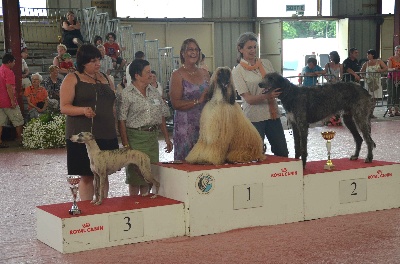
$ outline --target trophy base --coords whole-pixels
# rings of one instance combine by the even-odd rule
[[[77,215],[81,214],[81,210],[79,209],[70,209],[69,212],[70,215]]]
[[[325,164],[324,167],[325,170],[334,170],[335,169],[335,165],[331,164],[333,165]]]

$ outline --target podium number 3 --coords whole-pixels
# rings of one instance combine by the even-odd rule
[[[128,216],[124,217],[125,220],[126,218],[126,224],[128,227],[128,229],[124,229],[124,231],[129,231],[131,228],[130,217],[126,217]]]
[[[352,182],[351,185],[354,185],[354,188],[351,194],[352,195],[357,195],[357,194],[356,190],[357,186],[356,182]]]

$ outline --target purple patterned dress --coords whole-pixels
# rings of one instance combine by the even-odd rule
[[[205,104],[204,102],[203,104],[199,104],[192,108],[188,110],[180,111],[182,110],[175,110],[174,117],[174,131],[173,135],[174,151],[174,160],[184,160],[197,141],[199,137],[199,127],[201,112]],[[183,89],[183,93],[182,100],[195,100],[199,98],[205,89],[209,87],[209,83],[205,80],[201,85],[193,84],[183,79],[182,83]]]

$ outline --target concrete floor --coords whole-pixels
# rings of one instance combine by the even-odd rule
[[[37,205],[60,203],[70,201],[71,197],[66,180],[66,160],[65,149],[37,150],[24,150],[9,142],[12,147],[8,149],[0,149],[1,208],[0,221],[0,263],[172,263],[400,263],[400,231],[399,227],[400,209],[395,209],[326,218],[310,221],[273,226],[240,229],[218,234],[191,238],[187,237],[179,237],[143,243],[127,245],[64,255],[37,240],[35,228],[35,209]],[[372,120],[372,136],[378,146],[374,151],[374,159],[380,160],[400,162],[400,155],[398,139],[400,123],[400,118],[383,117],[385,107],[376,107],[375,114],[379,118]],[[317,160],[326,159],[326,146],[319,132],[334,129],[337,133],[332,142],[332,159],[349,157],[354,149],[353,139],[345,127],[324,127],[317,124],[309,132],[308,160]],[[124,196],[129,193],[124,180],[124,172],[121,171],[110,176],[110,197]],[[173,160],[173,156],[163,152],[164,143],[160,141],[161,161]],[[293,156],[293,139],[289,131],[285,130],[291,158]],[[363,144],[361,157],[366,156],[366,148]]]

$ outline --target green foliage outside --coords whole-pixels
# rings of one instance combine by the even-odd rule
[[[310,37],[319,38],[336,38],[336,21],[315,21],[311,22],[293,21],[288,22],[283,22],[283,39],[304,38]]]

